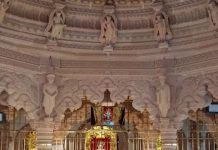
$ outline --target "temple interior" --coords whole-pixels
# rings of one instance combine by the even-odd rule
[[[218,150],[218,4],[218,0],[0,0],[0,150]]]

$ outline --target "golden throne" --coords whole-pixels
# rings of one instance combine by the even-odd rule
[[[117,136],[113,129],[107,126],[96,126],[86,132],[85,143],[85,150],[117,150]]]

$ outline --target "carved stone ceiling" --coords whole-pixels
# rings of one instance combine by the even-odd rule
[[[110,72],[115,72],[118,74],[134,74],[155,73],[154,69],[161,68],[168,68],[172,72],[177,72],[190,71],[204,67],[210,70],[217,65],[218,40],[216,31],[210,27],[209,18],[207,10],[207,0],[163,0],[164,10],[168,16],[169,20],[169,24],[172,34],[172,38],[168,42],[168,46],[164,48],[160,48],[159,44],[155,38],[154,33],[154,25],[153,23],[154,11],[151,0],[115,0],[115,14],[117,18],[117,40],[109,57],[104,52],[104,46],[99,42],[100,28],[101,30],[100,20],[104,13],[105,0],[70,0],[62,1],[42,0],[17,0],[12,2],[4,17],[4,19],[0,25],[0,53],[2,66],[14,66],[37,72],[46,71],[46,67],[49,63],[49,57],[52,56],[52,63],[58,72],[67,74],[71,72],[77,73],[84,72],[106,73],[109,67]],[[53,45],[48,42],[48,37],[45,33],[45,29],[49,22],[49,15],[54,8],[56,2],[60,3],[65,6],[63,10],[66,16],[65,27],[63,31],[63,35]],[[98,69],[94,71],[90,69]]]
[[[152,0],[118,0],[114,1],[117,7],[122,9],[125,8],[134,9],[134,7],[148,7],[151,3]],[[100,9],[100,7],[103,7],[105,3],[105,0],[61,0],[64,1],[66,3],[68,3],[76,5],[83,6],[92,7]],[[194,3],[194,2],[199,3],[199,1],[197,0],[164,0],[164,3],[169,4],[170,4],[171,7],[180,6],[181,6]],[[42,3],[52,3],[52,0],[39,0],[41,1],[36,1],[37,3],[41,2]],[[36,0],[30,0],[33,2]]]
[[[204,99],[205,90],[203,88],[205,84],[209,84],[212,89],[217,89],[218,55],[218,30],[211,26],[211,19],[208,11],[208,4],[207,0],[163,0],[163,8],[157,12],[156,6],[152,5],[151,0],[116,0],[113,12],[108,14],[116,27],[116,39],[112,46],[109,40],[109,46],[99,40],[102,32],[102,24],[101,20],[107,18],[106,11],[104,7],[104,0],[68,0],[64,1],[40,0],[12,0],[11,3],[6,3],[4,8],[0,8],[0,69],[2,70],[0,74],[0,86],[10,94],[9,104],[19,109],[25,106],[25,110],[31,112],[29,117],[34,118],[41,104],[43,94],[41,89],[45,82],[45,74],[52,73],[56,75],[56,83],[59,89],[58,99],[61,103],[56,106],[62,112],[71,105],[71,109],[78,109],[81,104],[81,98],[85,90],[89,99],[96,100],[103,99],[99,96],[108,84],[110,89],[114,94],[114,99],[122,100],[126,97],[129,90],[131,90],[134,101],[133,106],[142,112],[147,107],[153,121],[158,114],[158,108],[155,99],[155,87],[153,78],[159,74],[165,74],[168,78],[169,84],[173,90],[174,96],[172,100],[174,107],[170,111],[173,116],[169,116],[173,120],[183,119],[187,116],[188,110],[200,108],[205,106]],[[62,16],[62,20],[57,24],[61,26],[61,36],[51,36],[52,32],[51,29],[46,30],[50,23],[54,21],[54,15],[58,16],[58,12]],[[167,33],[166,37],[159,38],[156,32],[157,28],[154,21],[159,12],[166,26]],[[159,25],[159,31],[162,29]]]

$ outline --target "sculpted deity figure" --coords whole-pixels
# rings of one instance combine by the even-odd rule
[[[101,32],[100,37],[99,39],[101,43],[107,46],[108,45],[112,45],[116,43],[117,37],[117,21],[115,16],[110,14],[108,14],[104,16],[101,20]]]
[[[65,15],[63,11],[61,10],[55,10],[53,11],[52,11],[49,17],[49,22],[45,30],[46,33],[50,33],[50,39],[53,40],[57,40],[62,35],[64,27],[66,26],[65,23]]]
[[[103,142],[99,142],[98,145],[97,150],[105,150],[104,145],[104,143]]]
[[[50,117],[51,113],[52,113],[53,109],[55,106],[55,99],[58,93],[58,89],[56,84],[54,83],[55,77],[55,75],[53,74],[48,74],[46,77],[48,82],[44,84],[43,89],[43,93],[44,95],[43,100],[43,104],[42,104],[44,108],[46,116],[46,117]]]
[[[106,119],[106,121],[111,121],[111,109],[109,108],[107,108],[107,110],[105,114],[104,115]]]
[[[159,107],[159,109],[161,113],[161,117],[167,117],[168,110],[170,109],[170,88],[168,84],[166,82],[166,77],[164,76],[159,76],[159,80],[160,84],[157,88],[156,91],[157,102]]]
[[[160,10],[161,11],[156,11],[153,19],[154,28],[154,32],[156,40],[161,43],[163,43],[172,38],[172,34],[169,26],[168,16],[167,15],[164,11]]]
[[[12,0],[4,0],[0,2],[0,23],[2,23],[4,19],[5,13],[6,15],[6,12],[9,8],[12,2]]]
[[[214,0],[210,0],[208,3],[207,11],[208,11],[209,18],[210,24],[213,26],[211,27],[215,27],[215,29],[218,29],[218,3]]]

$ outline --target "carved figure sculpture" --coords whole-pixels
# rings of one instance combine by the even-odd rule
[[[109,107],[104,115],[106,119],[106,121],[111,121],[111,109]]]
[[[166,82],[166,77],[164,76],[159,76],[159,80],[160,84],[157,88],[156,91],[157,102],[159,107],[159,109],[161,113],[161,117],[167,117],[167,114],[170,107],[170,88],[168,84]]]
[[[55,83],[54,84],[55,76],[54,74],[49,74],[45,77],[47,77],[48,82],[44,84],[43,89],[43,93],[44,95],[43,100],[43,104],[42,104],[44,108],[46,116],[49,117],[50,117],[51,113],[52,113],[53,109],[55,106],[55,99],[58,93],[58,89]]]
[[[117,21],[115,16],[110,14],[105,15],[103,18],[102,17],[100,24],[101,22],[101,32],[100,37],[99,39],[102,44],[107,45],[112,45],[116,43],[117,37]]]
[[[104,143],[103,142],[99,142],[98,145],[97,150],[105,150],[104,145]]]
[[[65,27],[65,15],[63,11],[61,10],[54,9],[56,10],[52,11],[49,17],[49,22],[45,30],[46,33],[50,33],[50,39],[53,40],[57,40],[62,35],[64,27]]]
[[[210,24],[213,26],[211,27],[215,27],[215,29],[218,29],[218,3],[214,0],[210,0],[208,3],[207,11],[208,11],[209,18]]]
[[[161,11],[156,11],[153,19],[154,28],[154,32],[156,40],[161,43],[163,43],[172,38],[172,34],[169,26],[168,16],[167,15],[164,11],[160,10]]]
[[[6,12],[9,8],[12,2],[12,0],[2,0],[4,1],[0,2],[0,23],[2,23],[4,19]]]

